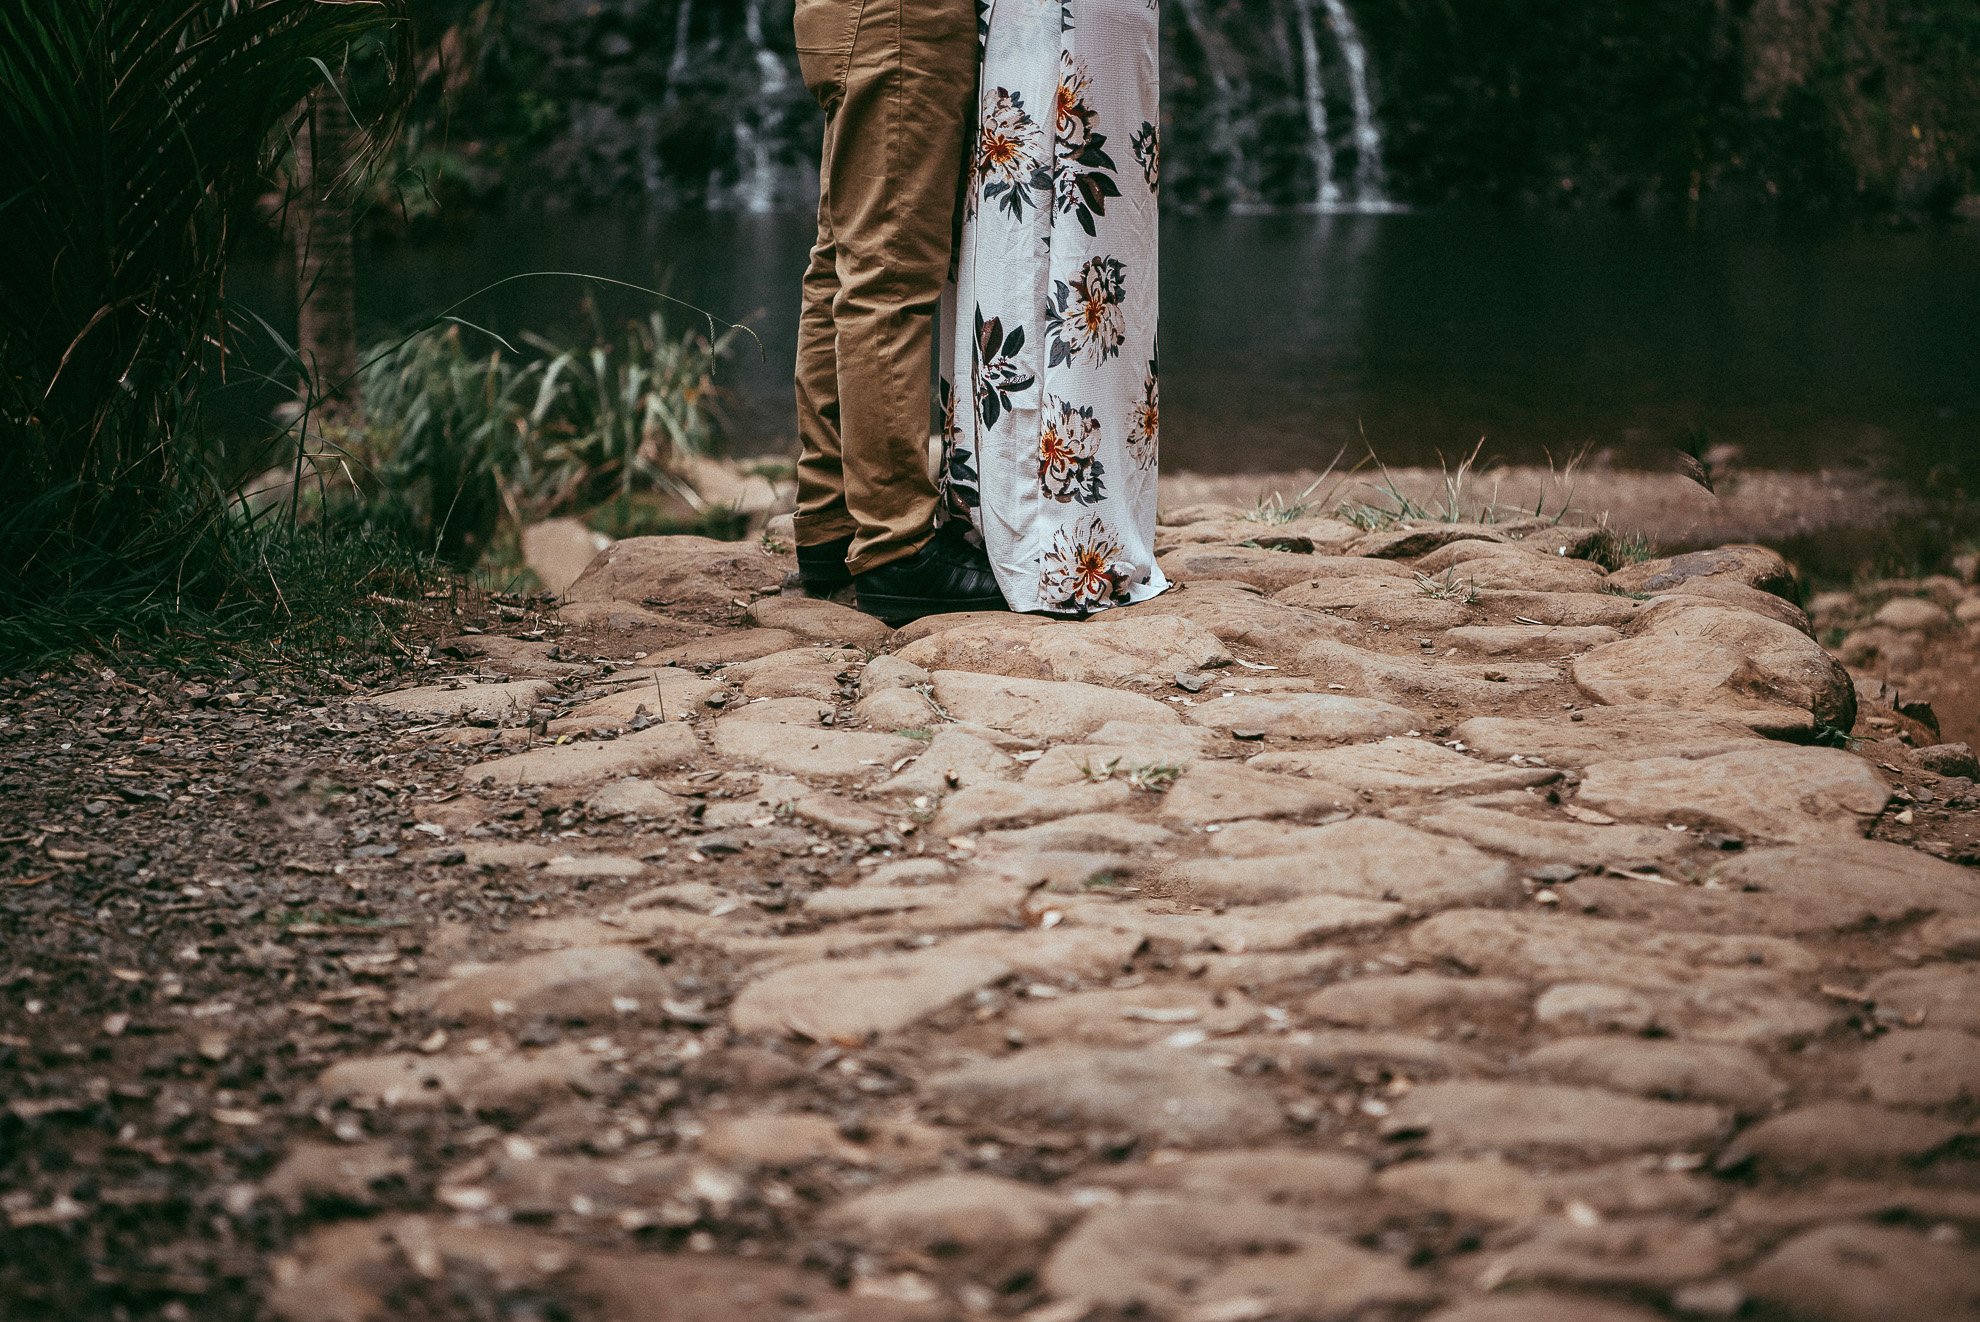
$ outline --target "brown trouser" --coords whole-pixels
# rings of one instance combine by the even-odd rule
[[[932,535],[937,496],[928,468],[931,360],[935,315],[951,259],[954,217],[972,118],[977,48],[974,0],[797,0],[795,24],[800,65],[807,86],[826,110],[817,239],[803,284],[796,378],[800,439],[796,533],[800,546],[853,536],[849,565],[859,573],[911,554]]]

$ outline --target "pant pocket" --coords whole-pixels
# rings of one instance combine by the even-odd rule
[[[795,40],[801,75],[809,92],[820,105],[828,109],[843,96],[853,46],[864,0],[797,0],[794,19]]]

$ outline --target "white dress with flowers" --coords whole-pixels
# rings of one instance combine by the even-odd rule
[[[955,284],[943,301],[941,519],[969,518],[980,534],[1004,594],[1013,610],[1084,613],[1147,599],[1168,587],[1154,560],[1157,460],[1158,12],[1153,0],[987,0],[978,109]]]

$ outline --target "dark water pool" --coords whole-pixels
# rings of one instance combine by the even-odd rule
[[[1283,215],[1165,218],[1163,236],[1164,467],[1205,471],[1270,470],[1317,464],[1366,437],[1388,463],[1434,462],[1485,439],[1487,452],[1521,463],[1590,445],[1628,466],[1667,467],[1671,442],[1701,428],[1710,443],[1739,446],[1746,465],[1805,469],[1854,465],[1913,475],[1950,463],[1980,478],[1980,223],[1905,232],[1722,215],[1689,225],[1679,218],[1457,210],[1374,217]],[[789,383],[795,340],[796,287],[812,232],[808,216],[698,214],[482,217],[461,241],[360,251],[360,319],[371,333],[406,324],[507,275],[544,270],[579,271],[655,285],[759,332],[763,356],[746,341],[726,374],[736,449],[747,454],[786,450],[795,443]],[[582,282],[547,277],[507,285],[470,302],[461,313],[498,331],[575,329]],[[272,257],[241,264],[234,287],[280,328],[294,324],[286,273]],[[605,288],[599,304],[612,317],[642,311],[640,297]]]

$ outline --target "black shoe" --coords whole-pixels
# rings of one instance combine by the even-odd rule
[[[853,539],[849,536],[825,543],[797,547],[796,552],[799,567],[796,573],[787,576],[783,585],[784,595],[803,595],[819,599],[832,599],[853,586],[853,579],[846,562]]]
[[[962,536],[963,523],[951,523],[912,555],[854,576],[858,609],[897,627],[923,616],[968,611],[1002,611],[1008,609],[985,553]]]

